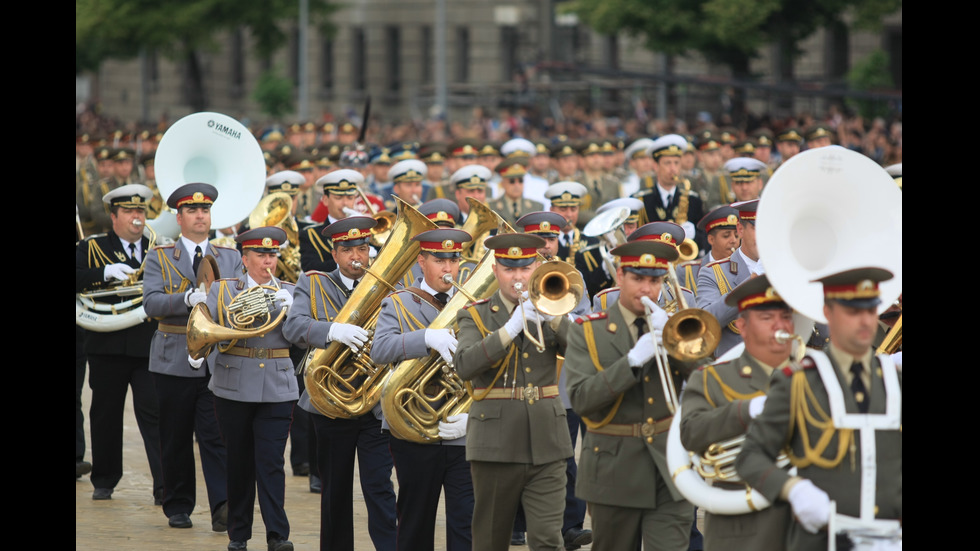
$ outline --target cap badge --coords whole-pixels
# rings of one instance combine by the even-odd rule
[[[551,227],[551,223],[547,221],[543,221],[540,225],[540,230],[545,231],[549,231]]]
[[[445,249],[452,249],[454,246],[454,241],[452,240],[444,240],[442,243],[442,248]]]
[[[203,202],[204,200],[204,194],[199,191],[194,193],[192,197],[194,202]]]
[[[510,247],[508,250],[508,256],[517,257],[521,255],[522,251],[520,247]]]
[[[263,247],[269,247],[273,246],[273,240],[269,237],[264,237],[261,242]]]

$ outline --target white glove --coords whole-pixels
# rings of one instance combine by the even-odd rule
[[[466,429],[468,417],[467,412],[462,414],[454,415],[447,417],[447,421],[439,421],[438,426],[438,433],[441,438],[445,440],[451,440],[460,438],[466,435]]]
[[[205,357],[196,360],[189,355],[188,356],[188,361],[190,365],[193,369],[198,369],[204,364]]]
[[[900,370],[902,367],[902,351],[899,351],[892,354],[891,357],[896,367]]]
[[[184,300],[185,304],[189,307],[192,308],[199,303],[205,302],[207,298],[207,294],[199,289],[191,289],[185,293]]]
[[[274,296],[274,300],[283,302],[282,307],[290,307],[293,302],[293,298],[287,289],[279,289]]]
[[[653,301],[649,301],[652,306],[652,322],[653,326],[650,330],[662,333],[665,326],[669,319],[669,316],[666,311]],[[658,339],[659,343],[663,339]]]
[[[355,325],[340,323],[333,323],[328,333],[328,342],[340,342],[346,345],[352,350],[356,352],[368,339],[368,332],[364,329]]]
[[[749,412],[750,418],[754,419],[763,411],[767,396],[758,396],[750,400],[749,407]]]
[[[694,224],[690,221],[685,221],[681,226],[684,230],[686,235],[686,239],[694,239],[696,230]]]
[[[810,480],[804,479],[793,486],[789,493],[788,498],[795,516],[804,529],[811,533],[817,533],[819,529],[827,525],[829,521],[830,509],[830,501],[827,493],[813,484]]]
[[[438,352],[447,363],[452,363],[454,354],[457,347],[457,341],[451,329],[426,329],[424,334],[425,342],[427,347]]]
[[[124,263],[117,263],[104,266],[104,281],[108,281],[111,279],[115,279],[121,281],[125,281],[128,279],[128,275],[136,272],[136,269]]]
[[[655,355],[656,349],[654,340],[656,337],[655,333],[649,332],[641,336],[631,350],[629,351],[627,356],[628,362],[631,367],[641,367],[653,359]]]
[[[504,329],[510,337],[512,339],[516,338],[523,330],[524,326],[524,318],[519,304],[514,310],[510,318],[504,326]],[[528,305],[530,303],[525,301]]]

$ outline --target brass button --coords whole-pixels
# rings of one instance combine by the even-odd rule
[[[265,367],[264,363],[260,363],[259,366],[260,368],[264,368]]]
[[[653,404],[654,403],[654,399],[651,397],[649,397],[647,401],[648,401],[649,404]]]
[[[523,358],[527,359],[529,356],[530,355],[526,352],[525,351],[522,355]]]
[[[654,423],[654,419],[652,417],[647,419],[646,423],[652,425]]]
[[[485,414],[481,413],[480,416],[481,420],[483,418],[485,418]]]
[[[595,448],[594,446],[594,452],[596,452],[596,454],[599,450],[600,449],[596,446]]]
[[[650,382],[650,378],[649,376],[645,376],[644,378],[644,382]]]
[[[526,366],[525,371],[529,373],[531,372],[531,368]]]
[[[654,439],[651,435],[650,437],[647,437],[646,440],[647,443],[653,443]]]

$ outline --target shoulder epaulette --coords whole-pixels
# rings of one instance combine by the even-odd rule
[[[108,235],[109,234],[102,232],[104,233],[98,233],[89,235],[84,238],[83,241],[90,242],[95,239],[97,239]]]
[[[212,243],[211,245],[216,248],[219,249],[223,249],[235,252],[238,252],[236,248],[223,245],[220,245]]]
[[[606,312],[598,312],[589,315],[580,317],[576,319],[576,323],[581,325],[586,321],[594,321],[604,319],[606,319],[608,316]]]
[[[468,305],[467,304],[467,308],[470,307],[485,303],[490,301],[490,297],[484,299],[472,302]]]
[[[329,276],[329,273],[317,270],[309,270],[304,273],[309,277],[314,275],[323,276]]]
[[[787,366],[782,369],[785,376],[790,376],[799,371],[807,369],[815,369],[816,365],[813,359],[809,357],[805,357],[799,362],[792,362]]]
[[[730,258],[731,257],[723,259],[717,260],[706,265],[705,267],[707,267],[721,264],[730,262]]]

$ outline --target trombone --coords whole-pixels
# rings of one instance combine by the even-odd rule
[[[528,282],[528,298],[538,312],[553,316],[563,316],[572,311],[581,300],[585,287],[583,279],[576,268],[565,261],[548,261],[535,269]],[[537,337],[533,333],[527,323],[522,297],[524,286],[521,282],[516,282],[513,288],[517,291],[524,322],[524,333],[540,353],[546,349],[540,317],[536,319]]]

